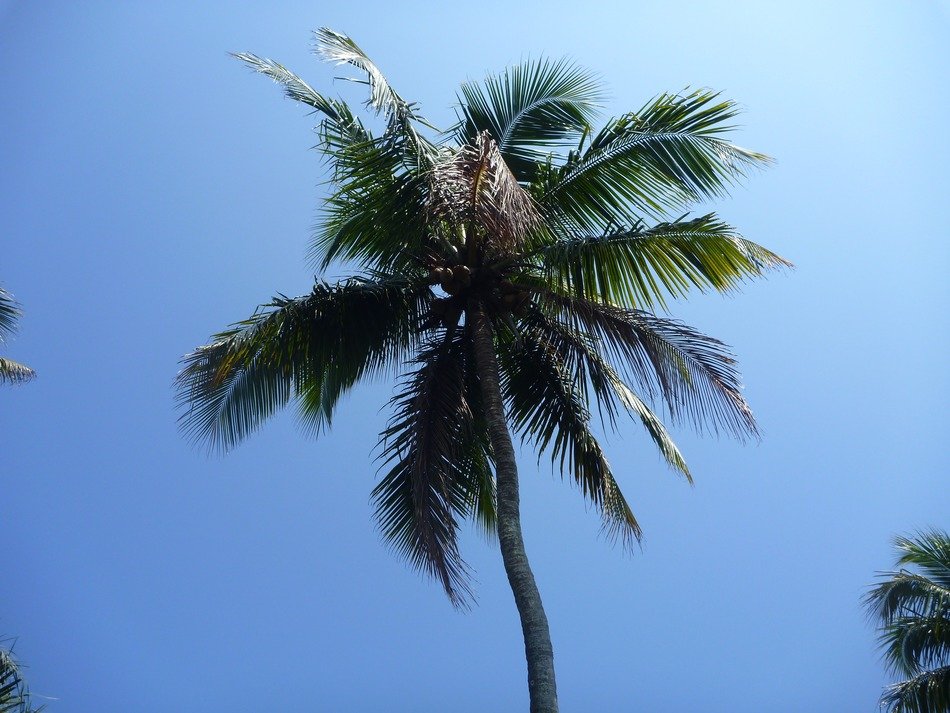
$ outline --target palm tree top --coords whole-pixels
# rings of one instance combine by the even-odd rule
[[[642,424],[669,465],[689,478],[687,467],[656,409],[670,420],[743,438],[758,433],[727,346],[655,311],[694,289],[726,292],[789,262],[745,238],[714,214],[681,215],[698,201],[722,195],[768,158],[727,141],[738,108],[709,89],[659,95],[638,109],[595,126],[604,91],[592,73],[567,60],[534,59],[460,88],[456,124],[440,133],[391,84],[352,39],[323,27],[315,32],[317,53],[325,60],[355,68],[368,88],[367,111],[383,120],[378,134],[344,100],[326,96],[278,62],[249,53],[233,55],[318,115],[318,148],[328,161],[330,190],[310,252],[321,269],[342,260],[359,274],[335,284],[318,280],[310,294],[295,298],[279,296],[187,356],[177,382],[184,430],[197,441],[227,451],[279,408],[295,400],[305,423],[316,433],[329,425],[340,397],[365,376],[402,374],[390,424],[380,437],[383,475],[373,494],[382,532],[409,560],[438,578],[455,603],[467,597],[466,568],[457,550],[458,520],[471,516],[491,531],[496,526],[494,460],[480,390],[486,386],[475,365],[478,323],[490,332],[508,424],[531,446],[548,454],[602,512],[607,530],[629,543],[641,532],[593,432],[594,411],[611,427],[626,413]]]
[[[931,529],[908,536],[899,536],[893,541],[898,554],[896,562],[897,570],[881,573],[882,581],[871,589],[864,600],[868,613],[880,626],[879,641],[888,669],[906,679],[888,687],[881,699],[882,707],[893,713],[945,713],[950,710],[950,536],[946,531]]]

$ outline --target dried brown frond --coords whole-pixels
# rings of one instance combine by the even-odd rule
[[[533,200],[517,180],[505,162],[494,139],[485,131],[477,135],[474,143],[462,147],[446,160],[437,164],[430,173],[429,216],[433,222],[446,221],[449,225],[474,224],[480,228],[487,240],[487,245],[500,252],[511,251],[522,245],[526,236],[539,223],[539,216]]]

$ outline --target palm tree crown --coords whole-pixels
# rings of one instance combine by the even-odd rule
[[[720,195],[768,157],[735,146],[725,138],[737,108],[708,90],[658,96],[640,108],[593,129],[602,90],[590,73],[566,61],[533,60],[460,89],[457,124],[438,134],[413,103],[404,101],[352,39],[327,29],[316,31],[317,51],[324,59],[360,69],[371,94],[366,107],[384,120],[381,133],[373,133],[344,101],[324,96],[279,63],[246,52],[235,57],[282,86],[286,95],[320,114],[318,149],[329,159],[331,189],[311,253],[323,270],[336,260],[357,267],[358,275],[334,284],[318,281],[309,295],[276,298],[185,357],[178,383],[185,430],[214,448],[228,450],[291,399],[314,432],[329,425],[340,396],[363,378],[404,370],[381,441],[382,477],[372,493],[383,535],[415,565],[437,578],[456,605],[469,598],[467,568],[457,547],[458,522],[470,517],[497,534],[525,629],[531,678],[530,628],[544,629],[537,649],[550,660],[546,618],[524,613],[541,605],[521,544],[516,467],[508,429],[553,459],[602,513],[607,531],[626,543],[638,539],[641,531],[592,429],[592,408],[612,427],[625,412],[641,422],[669,464],[688,478],[690,472],[655,409],[659,404],[669,419],[742,437],[756,434],[755,422],[742,394],[734,361],[724,344],[657,313],[669,299],[683,296],[691,289],[729,291],[743,280],[789,263],[743,237],[714,214],[669,220],[703,198]],[[556,710],[556,703],[537,705],[532,687],[532,710]]]
[[[0,344],[15,333],[21,312],[19,306],[10,293],[0,287]],[[6,358],[0,357],[0,382],[19,383],[32,379],[35,375],[34,371],[27,366]]]
[[[888,687],[881,699],[881,706],[894,713],[947,713],[950,709],[950,536],[944,531],[932,530],[909,537],[897,537],[894,542],[899,554],[896,564],[900,569],[882,574],[883,581],[870,591],[865,600],[870,615],[880,622],[880,642],[888,667],[906,679]]]

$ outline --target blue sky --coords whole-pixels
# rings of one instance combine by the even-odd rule
[[[464,615],[384,546],[374,528],[369,497],[376,471],[370,451],[385,420],[392,382],[370,384],[347,399],[329,437],[308,441],[287,413],[223,459],[194,450],[177,432],[172,386],[180,356],[276,293],[306,293],[313,278],[303,258],[323,191],[309,116],[226,55],[245,50],[278,59],[330,93],[347,90],[310,53],[310,30],[325,25],[354,36],[404,96],[418,100],[435,123],[448,123],[457,85],[526,57],[567,55],[599,73],[611,91],[605,116],[639,107],[653,95],[691,85],[718,88],[745,108],[735,142],[774,155],[778,163],[714,206],[726,220],[798,265],[731,296],[695,295],[671,312],[734,347],[764,438],[757,446],[676,432],[697,481],[692,489],[666,469],[634,425],[609,439],[608,454],[646,532],[642,550],[630,556],[608,546],[577,491],[528,454],[522,459],[525,538],[551,621],[563,711],[872,711],[886,677],[858,600],[877,571],[890,567],[892,535],[947,523],[947,252],[945,223],[950,12],[946,3],[808,2],[523,3],[470,4],[158,3],[0,3],[0,230],[4,247],[0,281],[26,308],[19,337],[2,352],[37,369],[36,382],[0,391],[3,493],[0,527],[9,573],[0,593],[0,634],[15,635],[34,692],[51,697],[49,711],[251,711],[272,705],[291,711],[520,711],[528,708],[520,630],[497,551],[473,530],[464,532],[463,551],[477,573],[478,607]]]

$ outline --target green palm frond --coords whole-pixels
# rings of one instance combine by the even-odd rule
[[[324,27],[314,31],[316,45],[315,51],[324,60],[338,64],[348,64],[362,71],[366,76],[366,80],[354,80],[368,85],[371,94],[366,104],[376,111],[389,116],[405,113],[414,117],[409,106],[390,85],[376,65],[350,37]]]
[[[471,440],[460,445],[460,474],[465,481],[465,489],[469,494],[469,513],[482,533],[492,541],[497,537],[497,506],[493,454],[481,391],[476,371],[470,330],[463,326],[465,381],[465,396],[472,417]]]
[[[880,640],[887,661],[894,670],[906,675],[914,675],[950,661],[950,600],[944,600],[943,606],[924,613],[907,613],[894,619],[882,629]]]
[[[0,288],[0,343],[6,338],[13,335],[16,331],[18,321],[22,313],[18,304],[11,294],[2,288]]]
[[[879,618],[888,625],[902,616],[904,611],[910,609],[919,612],[932,612],[939,611],[941,607],[950,606],[950,587],[923,575],[903,570],[889,574],[885,581],[873,588],[866,598],[866,604],[875,617]]]
[[[14,656],[12,650],[0,649],[0,713],[40,713],[44,707],[34,708],[31,701],[30,693],[21,673],[21,668]]]
[[[500,361],[503,392],[509,405],[509,415],[516,429],[540,452],[549,449],[554,462],[559,465],[563,473],[570,475],[583,494],[601,511],[608,534],[619,539],[626,545],[641,538],[641,529],[621,492],[601,447],[590,428],[590,415],[572,374],[567,370],[562,356],[551,343],[539,339],[539,334],[526,333],[512,342]]]
[[[415,124],[434,129],[417,111],[415,106],[405,100],[394,90],[376,65],[351,38],[324,27],[315,31],[316,51],[321,58],[334,63],[350,65],[365,73],[365,79],[352,80],[368,85],[371,93],[366,105],[387,118],[386,138],[401,143],[409,153],[415,156],[417,165],[426,165],[434,158],[436,150],[432,143],[418,132]]]
[[[589,403],[588,385],[603,421],[613,429],[617,429],[617,416],[621,410],[638,419],[647,431],[665,461],[692,483],[692,478],[685,460],[662,422],[643,400],[635,394],[598,350],[596,342],[585,333],[576,330],[569,325],[550,319],[539,310],[533,309],[521,322],[521,329],[537,332],[540,339],[550,344],[562,358],[565,369],[569,372],[585,403]]]
[[[575,145],[579,137],[588,131],[603,97],[599,82],[587,71],[566,60],[536,60],[512,67],[479,83],[462,84],[459,100],[460,121],[454,132],[456,141],[461,145],[467,144],[483,131],[487,131],[496,142],[505,161],[520,181],[532,181],[538,164],[549,152]]]
[[[283,87],[286,97],[306,105],[323,115],[324,126],[329,135],[337,138],[337,143],[348,144],[370,140],[371,136],[346,103],[337,99],[326,98],[314,89],[304,80],[276,61],[258,56],[252,53],[232,53],[233,57],[243,62],[252,70],[270,78]]]
[[[880,622],[879,642],[889,668],[908,678],[887,688],[881,700],[882,707],[890,711],[912,713],[950,712],[950,536],[944,531],[930,530],[911,537],[897,537],[894,542],[899,554],[896,565],[917,567],[919,571],[902,570],[883,573],[881,582],[869,591],[864,601],[869,614]]]
[[[183,428],[196,442],[206,442],[212,449],[229,450],[297,394],[304,419],[315,431],[328,424],[339,396],[362,377],[399,364],[416,342],[418,325],[431,294],[427,286],[415,284],[400,278],[375,281],[355,278],[339,284],[317,283],[311,294],[296,298],[277,297],[248,319],[215,336],[212,342],[183,357],[185,366],[176,379],[179,405],[186,409],[179,418]]]
[[[465,346],[457,331],[446,331],[440,340],[433,340],[417,357],[418,368],[404,380],[403,387],[393,400],[394,414],[381,439],[381,461],[391,467],[373,491],[377,517],[384,537],[415,566],[438,579],[455,606],[465,606],[471,597],[468,568],[459,554],[457,539],[457,516],[469,514],[476,505],[472,501],[473,485],[481,485],[484,475],[485,458],[474,432],[474,416],[466,396]]]
[[[368,269],[399,270],[409,272],[422,269],[421,256],[425,255],[429,237],[425,212],[427,179],[424,173],[401,170],[398,164],[400,160],[398,152],[378,141],[353,146],[335,154],[336,170],[333,180],[334,191],[324,204],[324,219],[312,242],[309,256],[322,270],[335,261],[345,260],[354,261]]]
[[[558,318],[591,335],[599,342],[601,350],[612,364],[650,398],[661,397],[674,421],[688,421],[698,430],[708,429],[715,433],[722,429],[741,439],[747,436],[757,437],[758,432],[751,410],[743,397],[735,360],[722,342],[699,332],[677,321],[658,317],[648,312],[623,308],[590,300],[576,299],[549,292],[543,294],[543,302]]]
[[[705,90],[698,90],[682,95],[662,94],[639,110],[611,121],[584,147],[570,154],[565,163],[542,174],[534,190],[542,207],[555,226],[564,219],[584,230],[592,232],[608,230],[619,221],[630,225],[640,214],[661,217],[669,211],[681,209],[703,198],[723,196],[730,186],[742,179],[750,167],[768,163],[768,156],[737,147],[723,138],[738,110],[734,103],[720,100],[718,94]]]
[[[896,562],[898,566],[915,566],[923,570],[924,574],[940,586],[950,590],[950,536],[945,532],[937,530],[931,530],[918,533],[913,537],[896,537],[895,546],[901,554]]]
[[[933,670],[923,672],[907,680],[888,686],[881,699],[881,706],[888,713],[947,713],[950,709],[950,666],[944,666]]]
[[[581,236],[557,241],[538,250],[537,257],[549,279],[555,280],[562,289],[578,297],[651,309],[656,306],[665,308],[665,296],[684,297],[693,286],[702,291],[709,288],[724,292],[734,288],[744,279],[761,276],[765,270],[792,266],[789,262],[754,242],[745,239],[733,228],[712,213],[698,218],[661,223],[648,228],[641,224],[625,230],[617,230],[594,236]]]

